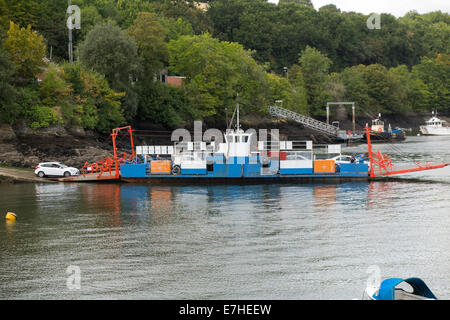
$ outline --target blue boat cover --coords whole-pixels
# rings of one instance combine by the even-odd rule
[[[408,283],[413,289],[413,294],[421,296],[432,299],[437,299],[431,291],[424,282],[424,281],[419,278],[410,278],[406,279],[396,278],[390,278],[383,281],[380,286],[379,290],[378,295],[374,294],[373,298],[377,300],[395,300],[395,287],[402,282]]]

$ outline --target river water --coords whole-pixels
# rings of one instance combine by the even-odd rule
[[[450,166],[442,169],[411,174],[390,181],[341,183],[183,186],[116,184],[0,184],[0,299],[349,299],[360,298],[369,278],[379,272],[381,278],[418,276],[425,281],[438,298],[450,300]],[[407,141],[396,145],[403,155],[392,156],[395,162],[406,162],[405,158],[432,161],[450,160],[450,137],[408,137]],[[18,214],[18,221],[7,223],[3,217],[8,210]],[[344,149],[349,152],[364,152],[366,144]],[[376,145],[384,151],[391,152],[391,145]]]

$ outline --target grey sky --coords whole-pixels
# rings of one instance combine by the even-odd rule
[[[378,13],[390,13],[397,17],[403,16],[406,13],[411,10],[415,10],[421,13],[425,13],[440,10],[444,12],[450,13],[450,0],[369,0],[311,0],[315,8],[317,9],[327,4],[334,4],[343,11],[353,11],[365,14]],[[269,2],[278,3],[278,0],[269,0]]]

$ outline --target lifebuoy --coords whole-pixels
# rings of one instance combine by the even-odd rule
[[[177,175],[181,173],[181,169],[179,165],[174,165],[172,169],[172,173],[173,175]]]

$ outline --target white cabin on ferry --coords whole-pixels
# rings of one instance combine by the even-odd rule
[[[225,143],[220,143],[218,149],[217,153],[222,153],[227,157],[225,158],[232,157],[249,157],[251,153],[251,149],[252,135],[251,133],[246,133],[241,129],[233,131],[228,131],[225,135]]]

